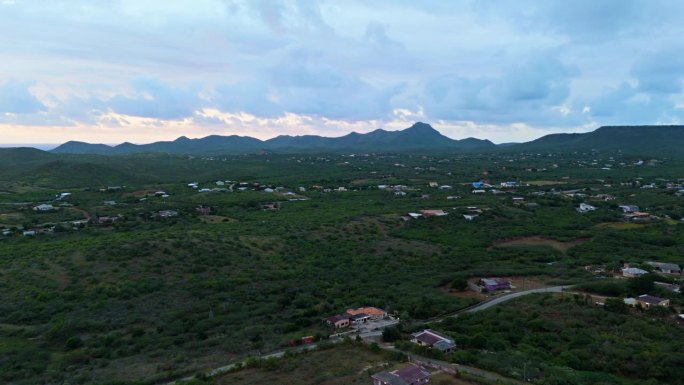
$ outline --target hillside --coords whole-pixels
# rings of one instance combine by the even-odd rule
[[[684,154],[683,142],[684,144],[684,126],[603,126],[594,131],[581,134],[550,134],[533,141],[507,147],[516,150],[549,150],[572,151],[590,150],[607,151],[619,151],[636,155],[675,154]]]

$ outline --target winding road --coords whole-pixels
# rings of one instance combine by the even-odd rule
[[[565,286],[558,286],[526,290],[502,295],[461,310],[453,314],[447,315],[437,319],[432,320],[431,322],[440,322],[449,317],[457,317],[459,314],[476,312],[488,309],[507,301],[530,294],[541,293],[560,293],[572,287],[566,284]],[[452,368],[457,371],[465,372],[483,378],[504,383],[509,383],[522,384],[522,382],[509,378],[503,377],[498,374],[474,367],[450,363],[427,358],[404,352],[415,362],[430,363]],[[228,372],[239,365],[243,367],[246,363],[246,360],[216,368],[205,373],[211,377]],[[282,350],[261,356],[260,359],[275,358],[280,358],[284,356],[287,350]],[[315,349],[318,345],[312,344],[290,349],[288,350],[297,352]],[[361,337],[365,339],[370,338],[378,338],[383,332],[377,331],[362,333]],[[193,376],[174,381],[167,383],[167,385],[175,385],[184,381],[192,380]],[[393,345],[381,344],[380,347],[387,350],[398,351]],[[335,343],[339,342],[343,339],[331,339],[330,342]]]
[[[567,285],[565,286],[558,286],[534,289],[511,293],[502,295],[486,301],[480,303],[471,307],[464,309],[458,313],[469,312],[476,312],[484,310],[510,300],[523,296],[531,294],[540,293],[558,293],[568,289],[572,286]]]

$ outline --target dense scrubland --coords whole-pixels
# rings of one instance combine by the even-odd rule
[[[276,350],[308,334],[322,339],[332,332],[321,319],[354,306],[378,306],[400,317],[405,333],[431,319],[469,306],[475,299],[453,294],[463,280],[485,276],[534,276],[549,284],[579,284],[585,292],[607,295],[667,294],[675,307],[683,305],[681,296],[650,285],[596,277],[584,267],[597,264],[610,271],[628,262],[639,266],[651,260],[684,264],[684,199],[672,185],[682,184],[684,161],[676,158],[627,156],[620,153],[512,153],[456,155],[388,154],[230,155],[209,157],[145,154],[124,156],[58,155],[26,150],[2,150],[0,160],[13,166],[0,170],[0,229],[9,233],[0,237],[0,382],[19,384],[48,383],[155,383],[224,364],[236,358]],[[666,314],[652,314],[601,308],[569,294],[562,298],[541,295],[476,314],[450,319],[436,326],[453,335],[461,348],[448,359],[519,377],[524,363],[534,381],[551,384],[580,383],[682,383],[676,371],[683,366],[682,329]],[[654,217],[641,223],[625,221],[619,204],[635,204]],[[424,209],[442,209],[448,216],[403,220],[401,216]],[[502,193],[473,194],[471,181],[487,180]],[[405,196],[379,189],[378,185],[406,185]],[[228,190],[202,193],[186,185],[190,183]],[[596,212],[578,213],[576,209],[582,201],[597,206]],[[51,203],[58,209],[39,213],[31,208],[42,203]],[[97,218],[121,215],[114,223],[97,224]],[[180,215],[162,219],[159,210],[174,210]],[[266,203],[281,202],[279,210],[264,210]],[[519,181],[520,187],[498,187],[504,181]],[[524,242],[529,236],[557,243]],[[212,208],[208,216],[197,212],[199,206]],[[481,210],[472,222],[462,215]],[[28,228],[38,231],[34,237],[21,235]],[[56,194],[71,192],[66,199],[54,201]],[[512,204],[513,197],[524,197],[525,204]],[[427,187],[432,180],[449,189]],[[170,196],[163,198],[154,194],[162,190]],[[73,225],[75,220],[87,220],[89,224]]]

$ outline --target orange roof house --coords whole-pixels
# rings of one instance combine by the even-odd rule
[[[365,314],[375,319],[382,318],[388,314],[383,310],[375,307],[362,307],[355,309],[349,309],[345,312],[349,315],[352,316],[359,314]]]

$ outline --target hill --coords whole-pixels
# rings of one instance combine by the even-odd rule
[[[636,155],[667,154],[684,154],[684,126],[603,126],[594,131],[580,134],[550,134],[530,142],[507,147],[516,150],[541,150],[574,151],[590,150],[605,151],[619,151]]]
[[[110,155],[154,152],[178,154],[206,154],[255,152],[262,150],[281,152],[293,151],[306,152],[324,151],[329,152],[352,151],[387,151],[432,150],[471,150],[494,149],[495,145],[491,141],[472,138],[453,140],[443,135],[428,124],[419,122],[404,130],[396,131],[388,131],[380,129],[365,134],[353,133],[334,138],[311,135],[299,136],[280,136],[264,141],[255,138],[243,136],[223,136],[213,135],[198,139],[190,139],[184,136],[172,141],[163,141],[140,145],[131,144],[127,142],[116,146],[111,146],[71,141],[63,144],[52,150],[53,153],[92,154]]]

